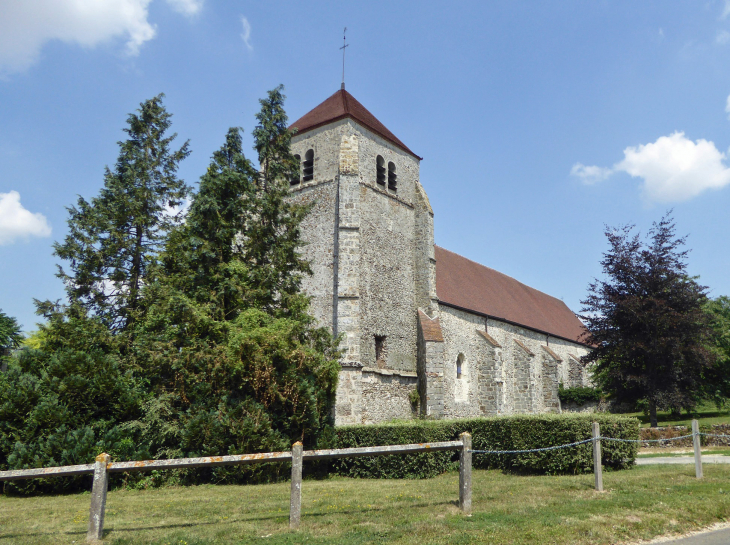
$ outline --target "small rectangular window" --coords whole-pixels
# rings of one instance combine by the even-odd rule
[[[375,335],[375,356],[376,362],[379,368],[385,367],[386,357],[386,344],[385,346],[386,337]]]

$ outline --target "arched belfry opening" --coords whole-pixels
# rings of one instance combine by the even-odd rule
[[[378,185],[384,186],[386,178],[386,171],[384,159],[381,155],[378,155],[376,159],[376,180]]]
[[[395,191],[397,190],[397,184],[396,165],[392,162],[388,162],[388,189]]]
[[[313,180],[314,168],[314,153],[313,149],[309,149],[305,154],[304,161],[302,165],[302,181],[305,182]]]

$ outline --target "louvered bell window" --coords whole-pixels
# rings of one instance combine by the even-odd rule
[[[376,178],[377,184],[384,186],[385,185],[386,171],[384,160],[382,156],[378,155],[376,161]]]
[[[314,153],[312,149],[311,149],[306,152],[304,161],[302,167],[302,181],[305,182],[313,180],[314,164]]]
[[[396,167],[393,162],[388,162],[388,189],[395,191],[397,188],[397,182]]]

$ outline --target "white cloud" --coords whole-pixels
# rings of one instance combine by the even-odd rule
[[[642,188],[645,198],[650,202],[668,203],[688,200],[709,189],[719,189],[730,184],[730,170],[725,164],[726,155],[718,150],[713,142],[702,139],[695,141],[686,138],[683,132],[676,132],[668,136],[659,137],[656,142],[624,149],[624,160],[614,165],[614,171],[623,171],[634,177],[643,178]]]
[[[168,4],[176,11],[184,15],[189,16],[193,16],[197,14],[202,8],[203,2],[205,0],[167,0]]]
[[[249,22],[246,17],[242,16],[243,33],[240,35],[249,51],[253,51],[253,47],[250,41],[251,27]]]
[[[20,0],[0,1],[0,73],[9,73],[22,71],[36,62],[45,43],[52,40],[78,44],[84,47],[92,47],[115,38],[126,39],[126,52],[131,55],[137,55],[141,45],[155,36],[155,27],[147,21],[149,0]]]
[[[720,45],[724,45],[730,42],[730,33],[726,30],[721,30],[723,31],[718,31],[718,32],[715,39],[716,44]]]
[[[581,179],[582,182],[587,185],[592,185],[608,178],[612,173],[612,169],[606,167],[592,166],[587,166],[580,163],[573,164],[571,171],[571,175],[575,176]]]
[[[726,100],[726,105],[725,110],[728,115],[728,119],[730,119],[730,95],[729,95]]]
[[[695,141],[688,139],[683,132],[676,132],[670,135],[658,138],[656,142],[634,147],[627,147],[624,151],[624,159],[612,167],[586,166],[579,162],[572,166],[571,175],[578,177],[585,185],[592,185],[605,180],[617,172],[627,172],[630,176],[642,179],[641,187],[644,199],[650,203],[665,203],[686,201],[710,189],[720,189],[730,184],[730,168],[724,163],[728,156],[716,148],[713,142],[702,139]],[[730,97],[728,97],[727,110],[730,114]]]
[[[32,213],[23,207],[20,202],[20,194],[16,191],[11,191],[8,193],[0,193],[0,246],[11,244],[20,239],[25,239],[31,236],[44,237],[50,236],[51,230],[46,218],[41,213]]]
[[[728,15],[730,15],[730,0],[725,0],[723,11],[720,18],[723,19],[727,18]]]

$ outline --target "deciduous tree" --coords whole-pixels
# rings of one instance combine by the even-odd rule
[[[702,395],[706,372],[713,364],[713,354],[708,349],[711,333],[708,316],[703,308],[707,301],[707,289],[687,274],[687,250],[682,250],[687,239],[675,237],[675,225],[668,214],[652,227],[646,244],[642,243],[638,234],[632,234],[633,227],[605,230],[610,247],[601,260],[605,279],[591,282],[587,298],[583,302],[582,318],[588,328],[584,341],[593,348],[583,359],[584,364],[594,364],[594,376],[601,387],[619,401],[648,401],[651,426],[657,426],[657,408],[671,408],[692,407]]]

